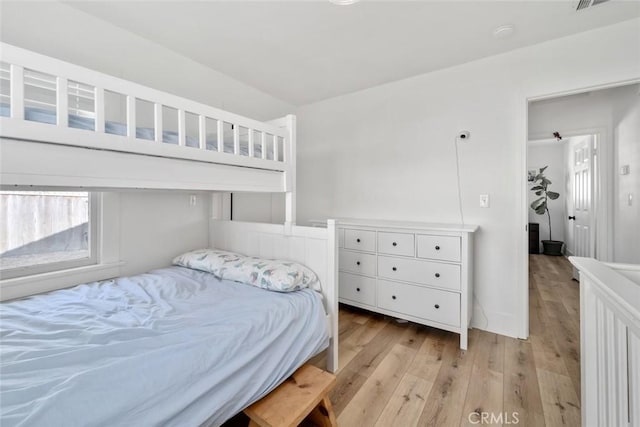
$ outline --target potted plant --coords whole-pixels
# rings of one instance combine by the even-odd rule
[[[542,240],[543,248],[543,254],[548,255],[553,255],[558,256],[562,255],[562,249],[564,242],[552,239],[550,211],[549,213],[548,202],[549,199],[554,200],[559,197],[559,193],[551,191],[547,188],[553,183],[545,177],[544,172],[548,166],[546,166],[539,169],[539,171],[533,179],[534,185],[531,189],[539,198],[532,202],[530,206],[538,215],[542,215],[546,214],[548,218],[549,230],[549,240]]]

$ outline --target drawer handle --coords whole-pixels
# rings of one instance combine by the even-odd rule
[[[360,292],[360,288],[356,288],[356,291],[359,292]]]
[[[396,298],[396,296],[394,295],[392,295],[392,299],[395,300]]]
[[[357,240],[356,238],[356,242],[359,243],[362,241],[358,238]]]
[[[435,277],[438,278],[440,277],[440,274],[439,273],[435,273]]]
[[[439,304],[435,304],[434,308],[435,307],[437,309],[441,308],[440,307],[440,305]]]
[[[359,266],[361,264],[360,261],[357,261],[356,264],[357,265]]]
[[[435,248],[435,250],[440,250],[440,246],[436,245]]]
[[[397,244],[398,243],[394,242],[393,241],[392,246],[396,247],[394,246],[397,246]]]
[[[392,267],[393,272],[394,271],[397,271],[397,268],[396,267]]]

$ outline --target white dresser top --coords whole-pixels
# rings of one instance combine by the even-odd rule
[[[347,218],[335,218],[337,227],[346,226],[364,226],[371,227],[409,229],[420,230],[465,232],[472,233],[478,230],[479,226],[468,224],[458,224],[436,223],[401,221],[369,219]],[[310,220],[310,224],[317,226],[322,225],[326,225],[326,220]]]

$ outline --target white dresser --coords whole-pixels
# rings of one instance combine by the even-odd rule
[[[473,294],[472,277],[473,255],[473,235],[478,226],[354,219],[338,219],[339,247],[339,302],[461,334],[460,347],[466,350],[469,323],[471,318]]]

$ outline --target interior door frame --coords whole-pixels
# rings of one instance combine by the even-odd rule
[[[524,133],[521,140],[521,162],[520,166],[521,176],[520,195],[521,215],[521,235],[520,250],[521,254],[520,265],[520,280],[521,284],[518,288],[519,292],[520,310],[522,314],[520,328],[521,333],[519,337],[525,339],[529,337],[529,289],[528,234],[528,198],[529,188],[527,180],[527,171],[528,155],[527,144],[529,140],[529,102],[555,98],[587,92],[618,87],[640,83],[640,77],[626,80],[614,81],[593,86],[579,87],[558,92],[525,95],[523,100],[524,122]],[[604,195],[610,198],[613,192],[613,175],[615,167],[610,172],[601,183],[601,189],[598,193],[598,197]],[[590,133],[606,135],[609,131],[612,135],[606,140],[613,141],[613,130],[595,129],[577,129],[563,132],[567,136],[579,136],[573,133],[578,132],[582,135]],[[606,150],[599,151],[607,158],[600,157],[599,165],[603,165],[604,161],[613,160],[613,144],[605,144]],[[605,231],[607,236],[612,236],[612,212],[605,213],[607,227]],[[613,249],[611,244],[605,244],[606,249],[607,261],[611,259]],[[598,209],[605,205],[599,200]],[[602,145],[602,139],[598,143],[598,151]],[[599,166],[598,171],[598,174],[603,169]],[[549,138],[546,136],[538,139]]]
[[[592,203],[589,217],[590,237],[594,250],[595,256],[602,261],[611,261],[613,249],[612,235],[613,231],[613,202],[611,195],[613,191],[614,180],[613,153],[614,155],[613,145],[606,142],[614,140],[607,133],[607,129],[603,127],[564,130],[560,131],[566,144],[570,143],[568,139],[573,137],[592,136],[597,137],[597,149],[591,148],[590,152],[591,156],[590,160],[592,177]],[[553,141],[555,143],[555,138],[548,138],[548,135],[540,135],[534,134],[527,142],[527,150],[530,143]],[[593,158],[596,153],[598,157],[598,166],[594,172],[593,168]],[[566,227],[571,225],[566,217],[569,212],[565,212],[563,220]]]

